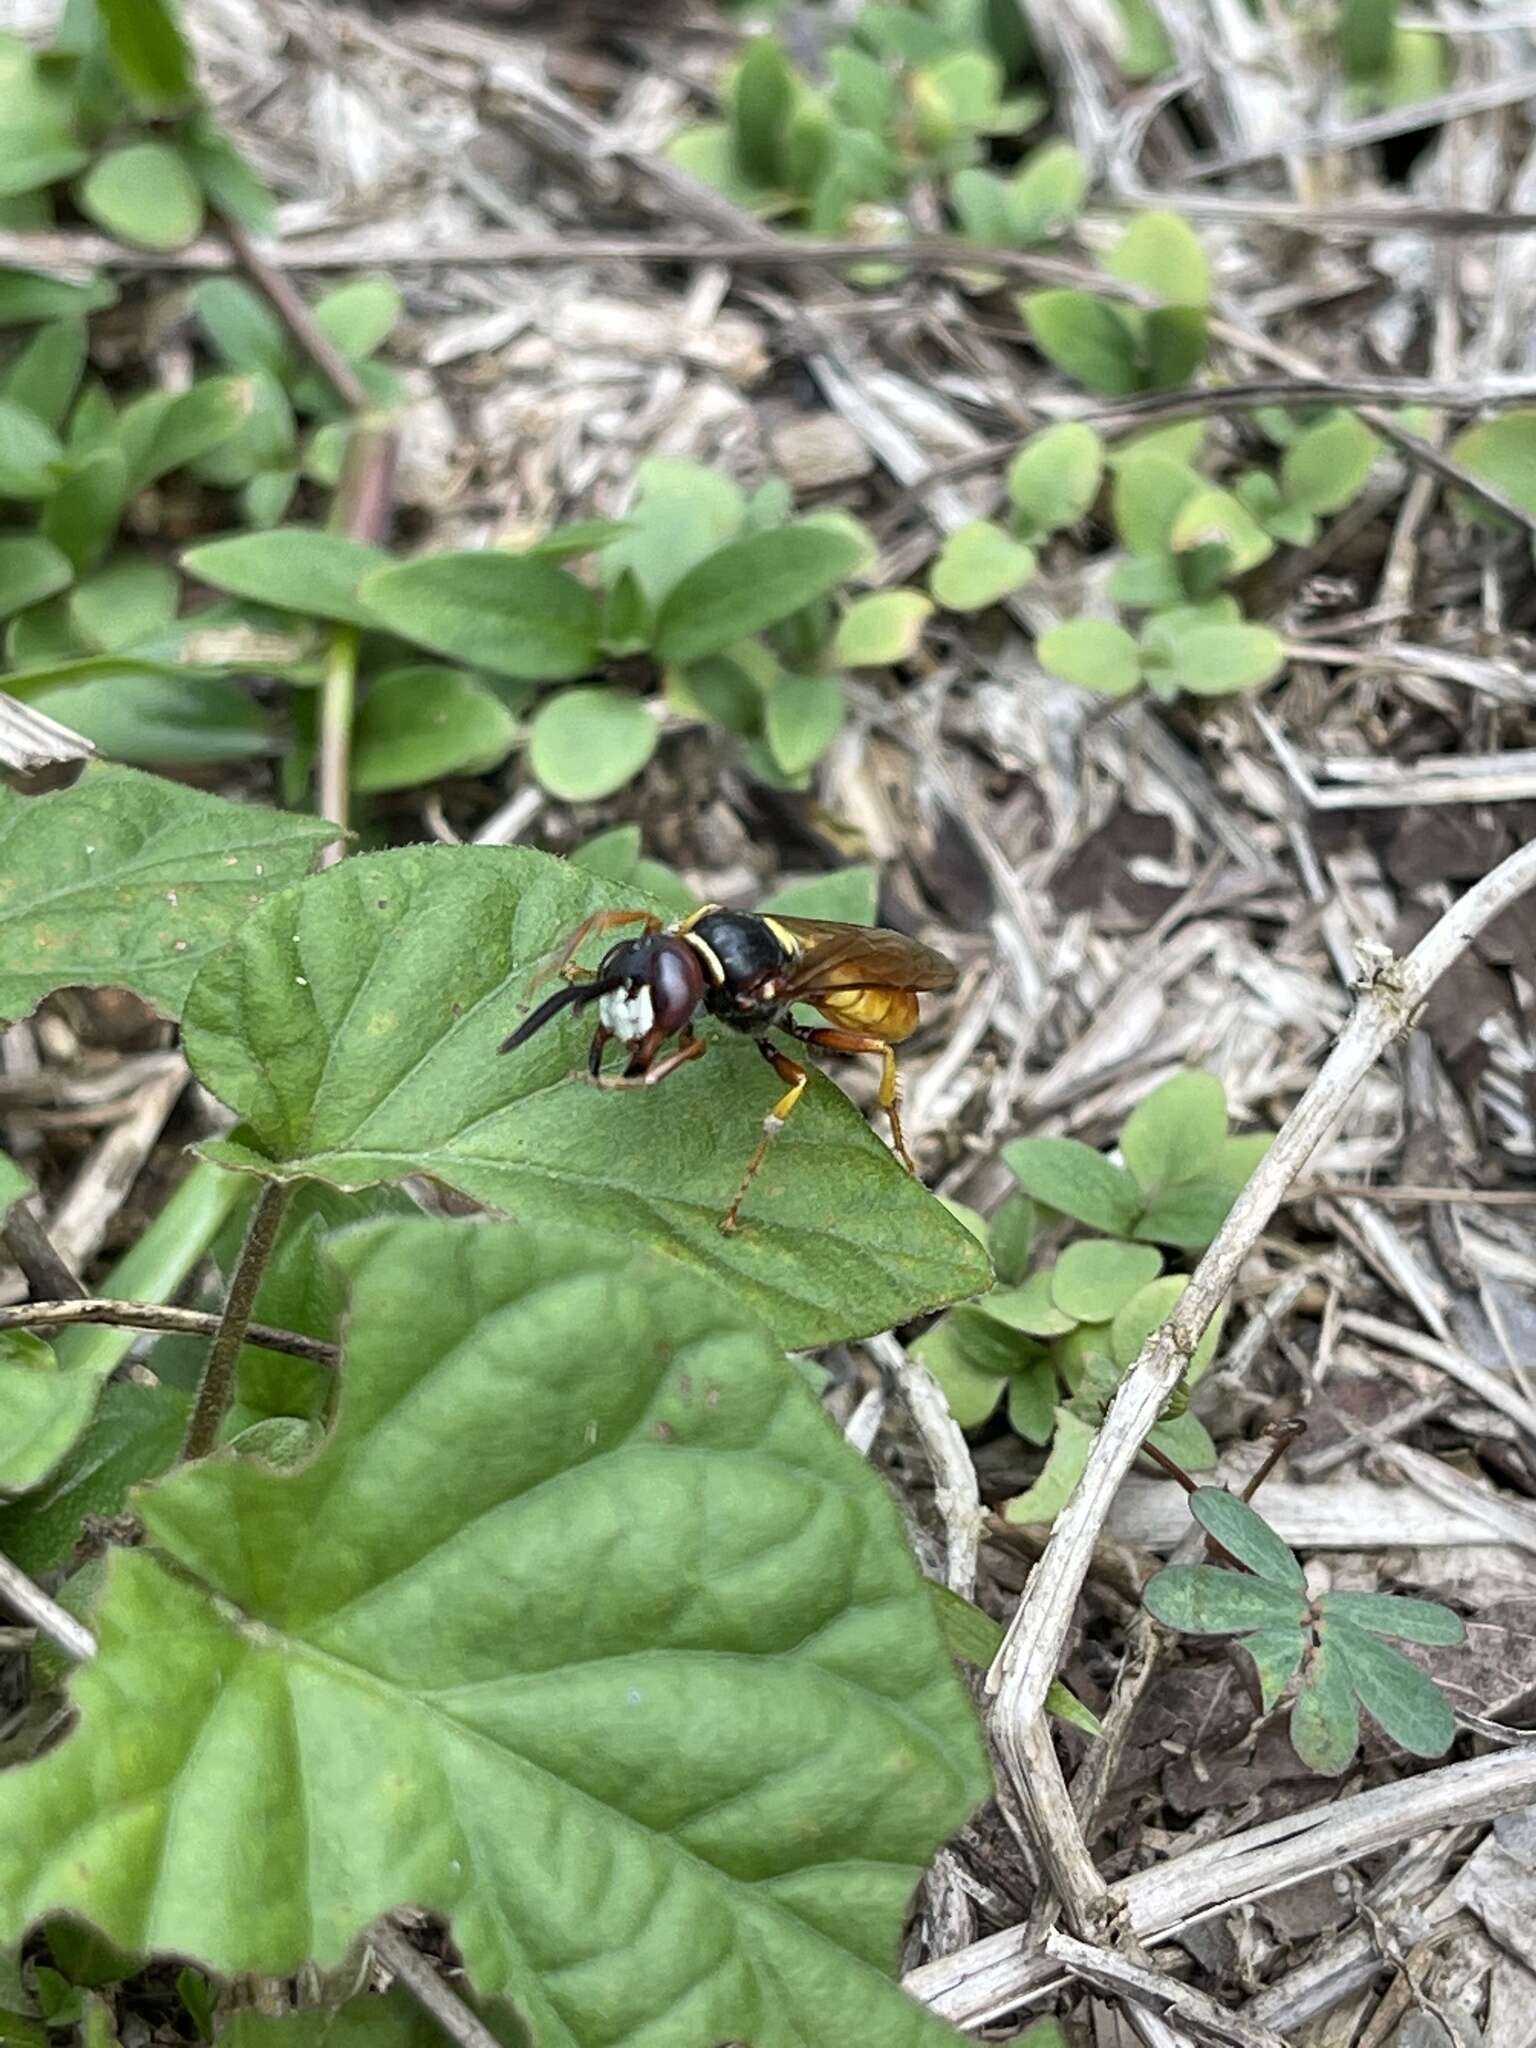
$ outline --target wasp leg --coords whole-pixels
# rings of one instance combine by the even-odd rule
[[[660,930],[662,921],[652,912],[641,910],[596,912],[583,921],[572,934],[559,960],[551,967],[541,972],[530,981],[528,993],[555,975],[574,980],[591,978],[583,970],[571,975],[567,971],[577,951],[591,934],[634,924],[642,924],[648,933]]]
[[[883,1062],[883,1071],[877,1099],[890,1121],[894,1149],[902,1163],[915,1177],[917,1169],[906,1144],[898,1107],[899,1077],[894,1048],[890,1042],[875,1036],[829,1027],[789,1027],[795,1036],[818,1049],[845,1054],[879,1056]]]
[[[654,1086],[689,1061],[703,1056],[707,1049],[707,1041],[696,1037],[684,1037],[676,1050],[643,1073],[601,1075],[589,1058],[589,1075],[594,1084],[605,1090],[633,1089]]]
[[[786,1085],[786,1092],[764,1119],[762,1136],[750,1160],[735,1194],[719,1225],[722,1234],[733,1235],[738,1227],[740,1207],[774,1139],[782,1129],[807,1085],[808,1075],[805,1068],[765,1040],[754,1040],[759,1051]]]
[[[596,1081],[600,1079],[603,1053],[606,1045],[614,1035],[605,1027],[600,1025],[595,1032],[589,1048],[587,1065],[588,1075],[591,1080]]]

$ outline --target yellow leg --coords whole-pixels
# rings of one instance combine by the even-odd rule
[[[916,1168],[906,1144],[899,1113],[899,1076],[894,1048],[890,1042],[870,1034],[857,1033],[830,1027],[814,1027],[795,1033],[808,1044],[822,1049],[851,1055],[866,1054],[880,1057],[884,1064],[878,1095],[879,1104],[886,1111],[891,1127],[894,1150],[904,1166],[915,1176]]]
[[[750,1160],[735,1194],[719,1225],[722,1234],[734,1234],[738,1227],[740,1207],[774,1139],[779,1133],[798,1102],[807,1084],[807,1070],[765,1040],[757,1040],[758,1049],[774,1068],[780,1079],[787,1084],[786,1091],[764,1119],[762,1136]]]

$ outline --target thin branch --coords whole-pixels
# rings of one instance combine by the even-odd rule
[[[370,401],[355,369],[317,322],[299,291],[241,225],[230,217],[221,216],[220,224],[238,265],[255,283],[288,330],[300,350],[328,382],[350,412],[366,412]]]
[[[1023,1730],[1039,1717],[1066,1645],[1074,1607],[1115,1494],[1191,1359],[1203,1333],[1295,1177],[1338,1125],[1356,1089],[1387,1045],[1409,1028],[1438,979],[1498,914],[1536,884],[1535,841],[1519,849],[1457,901],[1402,963],[1389,959],[1375,967],[1330,1057],[1296,1106],[1198,1266],[1172,1316],[1151,1336],[1119,1388],[1075,1492],[1056,1523],[1039,1564],[1032,1574],[986,1683],[994,1701],[990,1727],[1000,1755],[1017,1781],[1028,1767]]]
[[[35,1301],[19,1307],[0,1308],[0,1331],[96,1325],[142,1329],[171,1335],[214,1336],[224,1320],[219,1314],[191,1309],[98,1298]],[[341,1359],[338,1345],[266,1324],[250,1323],[246,1329],[244,1342],[334,1368]]]
[[[0,1240],[25,1276],[35,1300],[53,1300],[80,1297],[84,1291],[82,1282],[59,1252],[32,1210],[30,1199],[23,1196],[13,1204],[0,1227]]]
[[[368,1938],[380,1961],[398,1978],[423,2009],[460,2048],[502,2048],[499,2040],[455,1993],[433,1967],[429,1959],[414,1947],[397,1925],[387,1921],[374,1928]]]
[[[1303,1200],[1344,1197],[1381,1203],[1410,1205],[1431,1204],[1524,1208],[1536,1205],[1536,1190],[1487,1190],[1463,1187],[1406,1184],[1376,1185],[1349,1183],[1324,1179],[1310,1182],[1304,1188],[1292,1192],[1288,1199]]]
[[[1122,1956],[1052,1930],[1044,1938],[1043,1951],[1076,1978],[1130,2005],[1140,2005],[1183,2026],[1199,2041],[1217,2044],[1217,2048],[1287,2048],[1280,2036],[1267,2027],[1229,2011],[1202,1992]]]
[[[236,1367],[240,1351],[247,1340],[252,1307],[273,1250],[282,1220],[295,1188],[292,1182],[270,1181],[263,1185],[229,1289],[220,1325],[210,1345],[182,1454],[186,1462],[205,1457],[212,1451],[233,1396]]]
[[[95,1656],[97,1645],[93,1634],[72,1615],[38,1587],[7,1558],[0,1554],[0,1597],[67,1655],[79,1662]]]

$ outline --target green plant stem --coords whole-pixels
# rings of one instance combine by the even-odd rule
[[[254,1210],[236,1269],[231,1281],[221,1322],[210,1346],[182,1454],[184,1462],[207,1456],[213,1448],[234,1392],[236,1362],[248,1332],[253,1305],[293,1191],[292,1182],[267,1182]]]
[[[321,693],[319,757],[319,813],[344,831],[348,825],[350,809],[350,757],[356,698],[358,639],[357,628],[342,626],[335,628],[327,657]],[[344,841],[336,841],[321,854],[321,866],[332,865],[345,854]]]

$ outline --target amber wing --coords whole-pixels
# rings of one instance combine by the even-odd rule
[[[818,993],[861,988],[889,988],[917,992],[950,990],[958,975],[952,963],[936,951],[894,930],[769,913],[772,923],[791,935],[799,949],[785,979],[788,993],[799,999],[814,1002]]]

